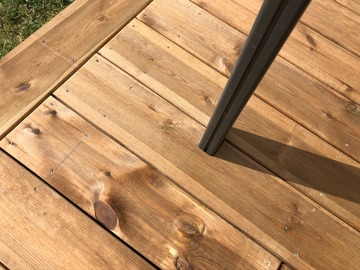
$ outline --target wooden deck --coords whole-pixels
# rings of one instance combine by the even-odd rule
[[[2,83],[0,108],[0,269],[313,269],[359,269],[360,261],[360,46],[360,5],[354,0],[313,0],[309,7],[215,157],[206,156],[197,146],[263,0],[182,0],[102,1],[78,0],[0,61],[0,79]]]

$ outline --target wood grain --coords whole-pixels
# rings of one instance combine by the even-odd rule
[[[295,66],[282,59],[278,58],[273,64],[265,78],[266,86],[256,91],[255,94],[316,134],[356,160],[360,162],[360,142],[357,138],[360,132],[359,115],[354,114],[347,108],[353,108],[351,100],[340,95],[322,83],[300,70]],[[197,6],[189,2],[172,0],[165,3],[161,1],[155,1],[140,14],[139,18],[146,24],[171,40],[203,61],[224,74],[228,74],[232,69],[238,53],[246,37],[227,24],[209,14]],[[220,17],[223,13],[224,9],[229,11],[223,19],[230,23],[237,20],[237,8],[233,5],[225,6],[218,4],[217,9]],[[353,75],[359,67],[348,69],[348,74],[354,79]],[[343,67],[339,68],[339,61],[334,66],[342,73]],[[189,17],[193,18],[193,24],[186,24]],[[292,50],[289,54],[300,54],[300,51]],[[360,59],[352,57],[348,62],[360,60]],[[333,61],[334,57],[326,56],[329,61]],[[312,55],[306,59],[315,59]],[[217,4],[212,2],[211,6]],[[352,145],[352,148],[345,145]],[[202,6],[208,7],[204,3]],[[292,44],[289,39],[288,44]],[[302,56],[306,54],[301,52]]]
[[[341,4],[337,3],[336,1],[318,0],[313,0],[304,14],[301,21],[306,25],[338,44],[360,57],[360,40],[358,34],[360,27],[360,16],[347,8]]]
[[[360,248],[360,234],[280,179],[276,177],[229,144],[224,143],[217,157],[210,157],[198,149],[197,145],[204,129],[201,125],[117,68],[100,57],[94,57],[55,93],[57,97],[109,134],[139,156],[154,166],[164,174],[170,176],[176,183],[199,199],[240,229],[285,261],[296,268],[305,269],[356,269],[359,262],[356,251]]]
[[[49,95],[80,66],[151,1],[147,0],[134,1],[123,0],[119,1],[103,0],[90,1],[78,0],[71,5],[28,39],[12,52],[0,60],[0,80],[2,84],[2,91],[0,105],[0,140],[12,128],[20,122],[23,118]]]
[[[356,162],[302,127],[297,123],[254,96],[235,125],[228,139],[231,143],[268,168],[283,179],[356,228],[360,231],[360,207],[359,203],[360,183],[359,175],[360,165]],[[227,78],[211,68],[153,30],[135,19],[112,40],[100,50],[100,54],[110,60],[142,83],[205,126],[208,122],[224,86]],[[277,94],[276,98],[281,99],[285,108],[288,104],[297,108],[300,113],[308,109],[315,115],[315,110],[301,106],[294,101],[287,89],[291,82],[280,83],[290,77],[295,86],[297,80],[299,85],[296,89],[309,88],[309,96],[312,92],[310,83],[305,83],[309,78],[305,75],[291,73],[287,69],[278,71],[288,75],[278,81],[272,77],[267,77],[258,90],[265,93],[274,92],[282,85],[283,94]],[[323,129],[336,138],[344,135],[327,126],[327,121],[335,120],[324,116]],[[356,153],[360,148],[359,141],[355,133],[345,135],[352,136],[352,143],[343,148],[355,148],[352,152]],[[321,107],[322,100],[318,100],[318,107],[325,111],[327,102]],[[335,99],[330,96],[325,100],[336,102],[339,95],[335,95]],[[301,100],[296,91],[291,92]],[[303,100],[302,104],[306,104],[308,100]]]
[[[0,226],[0,260],[11,269],[154,269],[150,265],[122,243],[112,236],[63,198],[5,154],[0,150],[0,210],[1,215]],[[0,262],[0,269],[7,269],[2,267]]]
[[[81,208],[99,221],[103,226],[117,235],[162,269],[250,269],[278,269],[280,261],[221,219],[156,171],[105,135],[96,129],[53,98],[49,98],[16,128],[2,143],[2,147]]]
[[[351,11],[358,15],[360,15],[360,3],[356,0],[335,0],[333,1],[342,5]]]
[[[357,33],[360,26],[358,16],[354,14],[350,19],[338,11],[337,5],[331,1],[313,0],[310,5],[315,5],[309,9],[311,13],[317,13],[317,15],[311,16],[313,20],[306,23],[311,26],[314,25],[327,24],[321,28],[327,28],[325,36],[331,36],[331,39],[325,38],[315,26],[315,31],[302,23],[298,23],[281,51],[279,55],[319,80],[355,102],[360,103],[360,83],[357,79],[360,73],[360,65],[359,50],[354,48],[356,54],[352,53],[338,44],[344,40],[348,43],[356,44],[357,49],[360,45],[360,41],[357,37]],[[259,0],[249,2],[245,0],[209,1],[192,0],[205,10],[236,29],[247,35],[251,28],[253,22],[263,1]],[[151,20],[156,22],[162,18],[166,18],[171,12],[160,14],[152,13],[164,3],[161,1],[156,1],[147,9],[146,13]],[[242,43],[233,42],[230,38],[227,52],[230,52],[234,47],[238,46],[242,47]],[[177,29],[176,20],[171,19],[168,21],[175,25],[168,26],[173,29]],[[197,53],[205,48],[192,48]],[[328,10],[323,16],[321,9],[325,9],[325,5]],[[228,59],[229,63],[234,63],[235,60]],[[221,67],[216,67],[213,62],[212,65],[221,71]],[[195,32],[199,25],[193,26]],[[202,34],[210,37],[214,34]],[[217,35],[224,35],[220,31]],[[316,3],[312,3],[317,1],[325,4]],[[196,17],[195,12],[191,17]],[[211,57],[204,60],[209,61]],[[152,16],[156,14],[157,18]],[[315,23],[314,20],[320,20]],[[347,27],[343,24],[349,24]],[[184,1],[180,4],[184,5]]]
[[[285,264],[283,264],[280,269],[281,270],[294,270]]]

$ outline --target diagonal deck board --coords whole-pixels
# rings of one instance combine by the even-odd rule
[[[360,103],[360,82],[354,74],[360,74],[360,64],[359,51],[355,54],[351,52],[301,23],[299,23],[291,34],[284,47],[280,52],[279,56],[284,58],[312,76],[331,87],[351,100]],[[210,1],[191,0],[223,21],[243,33],[247,35],[262,3],[261,0],[252,1],[240,0]],[[337,16],[342,17],[333,22],[343,21],[347,22],[348,19],[340,15],[337,9],[332,9],[333,16],[330,18],[322,18],[323,21],[330,20]],[[243,46],[240,43],[229,40],[231,43],[227,52]],[[352,28],[344,30],[346,32],[358,32],[360,24],[354,22]],[[159,5],[163,1],[157,0],[146,10],[150,11],[154,7]],[[230,58],[226,58],[227,62],[233,63],[235,61]],[[198,53],[199,48],[195,49],[191,48],[194,52]],[[172,29],[178,31],[177,27],[172,26]],[[355,43],[359,46],[360,40]],[[324,16],[318,11],[320,17]],[[336,36],[342,35],[339,32]],[[212,63],[215,68],[220,68],[216,66]],[[169,16],[165,12],[164,16]],[[356,39],[356,34],[352,37]],[[157,14],[159,17],[163,14]],[[319,1],[314,0],[312,2]]]
[[[273,254],[296,269],[357,269],[359,259],[356,253],[360,248],[359,221],[359,162],[359,124],[355,101],[359,102],[358,76],[359,68],[357,28],[359,23],[358,3],[352,0],[315,0],[277,59],[257,92],[232,130],[218,155],[210,159],[195,147],[211,114],[262,1],[226,0],[203,1],[189,0],[157,0],[109,43],[56,92],[56,96],[102,130],[103,134],[52,98],[36,110],[28,120],[20,124],[2,144],[4,148],[55,186],[75,203],[109,227],[113,220],[95,214],[95,209],[113,207],[119,218],[114,232],[163,268],[182,268],[190,266],[218,269],[227,265],[231,269],[237,268],[274,269],[280,262],[234,228],[239,229]],[[98,8],[106,10],[117,1],[98,1],[79,0],[0,61],[0,79],[23,71],[12,100],[0,101],[0,133],[13,127],[101,47],[87,44],[114,27],[119,16],[115,10],[100,15]],[[17,249],[18,261],[28,258],[34,264],[48,265],[52,255],[37,259],[45,253],[35,252],[31,257],[31,244],[29,252]],[[8,224],[2,235],[8,238],[12,231],[11,222],[19,222],[6,212],[2,224]],[[26,227],[35,235],[39,224],[26,214]],[[69,35],[78,43],[70,44],[66,37],[75,29],[89,36],[84,43],[81,36]],[[126,147],[160,172],[154,170],[114,142],[108,136]],[[88,13],[89,24],[82,29],[75,22]],[[0,251],[0,269],[12,261]],[[78,60],[82,54],[80,46],[93,46],[91,53]],[[94,239],[97,243],[90,246],[103,250],[104,242]],[[68,256],[87,257],[86,251],[82,250]],[[107,263],[106,269],[115,266],[94,256],[89,259]],[[81,211],[80,217],[101,229]],[[36,59],[30,54],[34,50],[45,54]],[[29,187],[22,196],[40,192]],[[46,89],[49,85],[52,90],[43,95],[35,89]],[[13,117],[12,127],[1,121]],[[127,10],[140,3],[128,1]],[[100,35],[92,36],[91,27],[95,27]],[[145,13],[156,6],[163,5],[151,14]],[[106,191],[100,196],[96,193],[103,185]],[[13,234],[12,243],[24,239]],[[103,229],[97,237],[110,236]],[[83,241],[68,244],[70,250]],[[103,44],[115,34],[117,29],[105,38]],[[17,189],[19,183],[12,183],[7,186]],[[33,209],[27,204],[24,211],[30,213]],[[203,204],[210,206],[219,216],[211,212]],[[45,236],[55,229],[46,227]],[[57,80],[64,70],[70,72]],[[204,234],[198,232],[205,222]],[[31,108],[21,109],[22,102]],[[60,262],[56,268],[68,267]],[[220,218],[225,217],[235,228]],[[41,182],[25,170],[29,177]],[[326,25],[329,16],[334,20]],[[0,189],[0,207],[3,196]],[[63,208],[51,209],[59,212]]]
[[[123,0],[119,1],[101,0],[92,1],[80,0],[73,3],[48,24],[33,35],[12,52],[0,60],[0,80],[2,84],[0,106],[0,139],[48,96],[67,78],[117,32],[152,1],[148,0],[133,1]]]
[[[330,0],[312,0],[307,10],[301,20],[305,24],[320,33],[326,37],[357,55],[360,56],[360,40],[358,34],[360,27],[360,15],[340,4],[335,1]]]
[[[179,110],[100,57],[94,57],[55,93],[57,97],[126,146],[191,193],[224,217],[237,227],[244,231],[285,261],[297,268],[316,269],[320,268],[335,269],[351,269],[357,265],[356,251],[360,245],[360,234],[354,230],[299,192],[295,190],[227,143],[220,149],[219,158],[209,157],[196,147],[204,128]]]
[[[147,269],[154,269],[150,265],[122,243],[112,236],[68,202],[0,150],[0,228],[0,258],[2,263],[11,269]],[[0,269],[3,268],[0,262]]]
[[[316,136],[254,96],[240,118],[235,125],[233,131],[229,137],[229,141],[288,182],[359,230],[360,230],[360,209],[359,202],[360,182],[356,181],[360,170],[360,165],[320,139]],[[211,68],[153,30],[135,19],[98,52],[103,56],[109,59],[119,67],[198,121],[205,126],[208,122],[210,116],[226,82],[226,78]],[[272,86],[267,82],[260,90],[268,90]],[[324,198],[318,195],[324,193]],[[335,157],[341,154],[341,158]]]
[[[360,16],[360,2],[359,2],[356,0],[335,0],[333,1],[342,5],[349,10]]]
[[[278,269],[280,261],[214,214],[149,166],[103,134],[53,98],[49,98],[2,141],[1,146],[9,153],[92,216],[97,218],[109,229],[162,269],[170,269],[177,265],[188,263],[192,269],[216,269],[220,266],[229,269]],[[96,208],[100,201],[116,214],[112,219],[99,219]],[[44,164],[45,155],[50,162]]]
[[[360,142],[357,137],[360,132],[359,116],[348,109],[353,108],[352,101],[340,95],[317,80],[306,74],[293,65],[282,59],[278,59],[269,70],[269,74],[265,77],[263,82],[265,86],[254,93],[269,103],[325,140],[353,158],[360,162]],[[241,47],[245,39],[244,35],[220,20],[188,1],[171,0],[173,1],[155,1],[138,16],[141,21],[179,45],[222,73],[227,70],[231,70],[237,56],[237,52]],[[351,73],[352,79],[359,83],[358,78],[354,79],[353,73],[357,71],[359,67],[347,69],[347,73]],[[236,21],[235,13],[230,13],[232,17],[222,19]],[[224,8],[220,3],[216,10],[223,13]],[[339,62],[331,65],[341,71],[345,67],[339,68]],[[189,17],[193,18],[193,24],[185,24]],[[351,61],[360,63],[360,59],[352,57]],[[229,4],[225,9],[238,10]],[[314,59],[318,64],[318,59],[311,57],[307,59]],[[289,40],[287,44],[295,43]],[[328,98],[323,98],[324,94]]]

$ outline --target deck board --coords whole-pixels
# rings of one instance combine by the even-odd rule
[[[0,144],[8,153],[0,152],[1,178],[7,181],[0,181],[0,206],[5,217],[1,219],[0,248],[0,268],[78,268],[74,261],[85,261],[96,269],[123,268],[122,262],[136,269],[151,267],[133,251],[124,246],[120,238],[160,268],[233,269],[357,269],[360,262],[356,252],[360,249],[360,177],[359,73],[360,68],[358,31],[360,23],[360,5],[354,0],[313,0],[309,7],[215,157],[206,156],[197,146],[258,11],[263,1],[228,0],[220,1],[179,0],[101,1],[78,0],[0,60],[0,79],[6,83],[0,105],[0,139],[15,128]],[[65,200],[43,182],[48,182],[72,202]],[[44,101],[59,86],[54,96]],[[54,256],[57,247],[62,255]],[[13,160],[9,155],[21,162],[23,167]],[[136,19],[130,20],[145,7]],[[22,121],[35,108],[35,112]],[[10,192],[3,192],[5,185]]]
[[[336,33],[331,32],[337,30],[334,26],[341,28],[338,24],[342,22],[347,23],[349,19],[341,15],[337,9],[331,8],[332,14],[331,19],[325,14],[322,14],[319,10],[317,17],[321,18],[321,22],[316,23],[317,26],[328,19],[334,22],[330,23],[323,27],[329,28],[325,34],[334,38],[329,39],[319,33],[322,31],[314,26],[315,31],[304,24],[300,22],[296,26],[279,55],[315,78],[331,87],[351,100],[360,103],[360,81],[357,79],[360,73],[360,64],[359,51],[355,54],[339,45],[340,39],[335,39],[342,35],[342,32]],[[201,7],[244,34],[247,35],[263,1],[259,0],[249,2],[245,0],[208,1],[192,0],[192,2],[198,3]],[[358,30],[360,26],[359,19],[357,19],[350,28],[345,28],[344,32],[349,32],[343,35],[350,35],[352,40],[360,47],[360,40],[356,39]],[[242,42],[229,40],[230,43],[226,53],[237,47],[242,47]],[[154,8],[159,6],[162,1],[158,0],[153,3],[146,12],[150,12],[154,6]],[[201,55],[200,51],[205,49],[198,47],[196,48],[191,48],[194,52]],[[158,17],[170,15],[165,12],[164,14],[157,14]],[[232,63],[235,61],[228,57],[227,61]],[[316,18],[306,23],[311,25]],[[329,0],[324,2],[330,2],[329,8],[334,7]],[[173,25],[171,28],[177,31],[177,27]],[[310,5],[317,1],[322,0],[313,0]],[[336,20],[332,18],[341,17]],[[150,16],[150,19],[157,20]],[[359,18],[354,13],[354,17]],[[220,31],[219,35],[224,35]],[[338,43],[333,43],[334,39]],[[343,40],[347,39],[343,36]],[[216,69],[217,67],[212,63]],[[208,34],[209,37],[213,36]]]
[[[30,37],[16,49],[0,60],[0,80],[2,84],[0,106],[0,139],[23,119],[50,94],[80,66],[148,4],[150,0],[131,1],[125,0],[118,1],[102,0],[92,1],[80,0],[73,3],[48,24]]]
[[[254,93],[310,130],[359,162],[360,158],[360,142],[357,138],[360,132],[359,115],[353,113],[350,109],[354,107],[352,101],[340,95],[320,82],[307,75],[296,67],[283,60],[279,59],[273,64],[263,82],[264,86]],[[225,74],[231,71],[236,60],[237,54],[244,42],[246,37],[241,33],[215,17],[187,1],[172,0],[167,2],[161,1],[155,1],[137,17],[150,27],[171,40],[217,70]],[[359,84],[358,76],[353,76],[360,68],[360,58],[352,57],[348,62],[359,62],[356,68],[347,69],[339,62],[327,56],[328,61],[332,62],[332,66],[341,72],[345,70]],[[216,9],[224,15],[224,9],[229,9],[230,16],[222,19],[236,21],[235,8],[230,5],[225,5],[226,8],[219,4]],[[314,63],[319,64],[319,60],[312,56],[301,61],[309,64]],[[193,18],[193,24],[185,24],[189,17]],[[296,44],[289,39],[287,45]],[[329,98],[322,98],[325,94]],[[356,99],[360,98],[360,95],[356,95]],[[313,59],[312,63],[307,59]],[[304,55],[303,51],[298,53]]]
[[[103,229],[59,195],[0,150],[0,210],[1,215],[0,224],[0,256],[2,263],[11,269],[117,269],[121,268],[132,269],[154,269],[150,265],[122,243],[110,235]],[[0,270],[2,267],[0,262]]]
[[[360,231],[360,210],[359,201],[360,181],[357,181],[360,169],[360,165],[295,122],[254,96],[235,125],[228,139],[233,144],[259,162],[326,208],[356,228]],[[206,126],[227,80],[228,79],[139,21],[135,20],[98,52],[145,85],[202,124]],[[260,86],[261,90],[267,91],[273,86],[267,81],[265,85]],[[358,141],[357,136],[354,141]]]
[[[360,41],[358,34],[360,27],[360,16],[351,10],[340,4],[335,1],[330,0],[312,0],[307,10],[301,20],[306,25],[320,33],[360,57]]]
[[[1,147],[55,188],[74,203],[92,216],[97,218],[110,231],[117,235],[162,269],[171,269],[175,264],[188,263],[192,269],[218,269],[219,265],[228,269],[278,269],[280,261],[214,214],[159,173],[112,140],[94,128],[53,98],[49,98],[5,138]],[[99,215],[101,206],[108,217]],[[50,162],[44,163],[45,155]]]
[[[174,181],[229,221],[285,261],[297,268],[316,269],[323,267],[337,269],[350,269],[355,267],[356,263],[355,251],[360,244],[360,234],[299,192],[226,143],[222,146],[218,158],[209,157],[197,148],[197,144],[204,130],[202,126],[111,64],[100,57],[94,57],[60,88],[55,92],[56,97],[98,126],[163,173],[171,177]],[[335,246],[341,247],[341,251],[332,248]]]
[[[360,3],[356,0],[335,0],[333,1],[342,5],[349,10],[360,16]]]

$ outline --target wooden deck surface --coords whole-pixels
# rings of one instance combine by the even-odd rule
[[[206,156],[197,146],[263,1],[227,0],[200,1],[196,0],[112,1],[77,1],[0,62],[0,77],[5,84],[0,110],[1,135],[0,148],[0,269],[312,269],[358,269],[360,262],[360,94],[360,4],[351,0],[313,0],[311,4],[236,123],[215,157]],[[68,32],[73,30],[74,36],[64,39]],[[84,25],[84,29],[75,29],[78,24]]]

